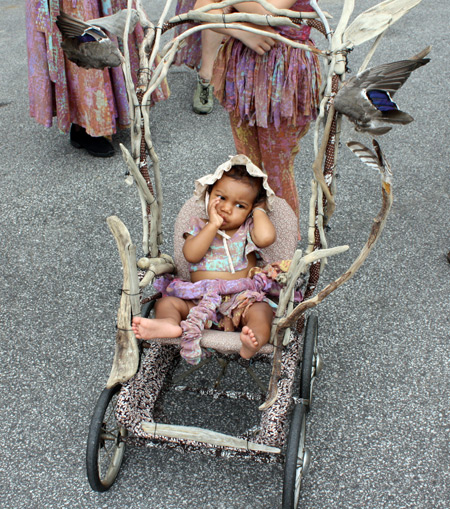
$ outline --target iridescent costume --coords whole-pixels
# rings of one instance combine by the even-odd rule
[[[201,31],[199,31],[185,39],[186,44],[178,51],[172,65],[179,66],[184,64],[190,68],[197,70],[200,68],[202,52],[202,40]],[[187,13],[189,11],[194,9],[195,1],[197,0],[178,0],[175,11],[175,15]],[[174,37],[179,35],[195,25],[188,23],[183,24],[179,25],[175,28]]]

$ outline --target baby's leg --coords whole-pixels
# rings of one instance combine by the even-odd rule
[[[132,329],[137,338],[142,339],[169,338],[173,338],[181,336],[182,332],[180,322],[186,318],[191,308],[194,305],[192,301],[183,300],[176,297],[164,297],[157,301],[155,308],[156,318],[150,319],[139,317],[133,317],[132,322]]]
[[[273,310],[267,302],[255,302],[247,311],[246,316],[243,320],[244,325],[241,332],[240,337],[242,344],[240,352],[241,357],[248,359],[254,355],[269,341],[270,337],[271,327],[273,315]]]

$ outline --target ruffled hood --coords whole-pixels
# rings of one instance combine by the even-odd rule
[[[268,210],[271,211],[273,207],[273,203],[275,195],[274,191],[269,187],[267,175],[262,170],[252,163],[248,157],[242,154],[231,156],[228,161],[220,165],[213,174],[209,174],[195,181],[195,187],[194,196],[196,200],[201,201],[207,206],[207,199],[205,202],[209,186],[214,184],[218,180],[235,165],[242,165],[246,167],[248,174],[254,177],[258,177],[263,179],[263,187],[266,192],[267,198],[267,202],[266,200]]]

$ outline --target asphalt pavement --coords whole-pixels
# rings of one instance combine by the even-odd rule
[[[118,480],[106,494],[93,493],[88,484],[84,465],[87,432],[94,405],[108,377],[114,351],[115,321],[121,284],[121,267],[115,244],[105,219],[115,213],[125,222],[139,247],[141,235],[140,205],[135,190],[124,183],[125,165],[119,153],[112,159],[101,160],[71,147],[67,136],[54,127],[46,130],[29,117],[28,106],[24,1],[0,0],[0,143],[1,201],[0,226],[0,343],[1,361],[0,506],[11,508],[38,508],[179,509],[183,508],[274,509],[281,505],[283,467],[135,447],[128,448]],[[448,508],[450,504],[450,318],[450,266],[445,257],[450,248],[449,124],[448,120],[450,68],[448,55],[450,7],[448,0],[425,0],[389,30],[373,59],[373,64],[408,58],[431,43],[431,63],[414,72],[396,98],[401,108],[415,117],[414,123],[394,129],[379,140],[394,171],[394,205],[381,239],[357,275],[319,305],[319,343],[325,366],[316,383],[314,405],[308,416],[307,443],[313,459],[301,493],[301,508]],[[210,171],[234,152],[227,116],[218,103],[210,116],[198,116],[190,110],[195,77],[186,67],[170,70],[171,99],[151,109],[151,123],[155,148],[161,160],[164,194],[164,251],[171,254],[173,225],[177,211],[192,192],[194,179]],[[350,251],[331,259],[319,285],[324,286],[348,268],[364,243],[380,204],[379,177],[356,159],[343,142],[352,139],[368,142],[344,122],[339,166],[337,208],[328,237],[330,246],[350,244]],[[231,401],[219,410],[208,403],[176,399],[170,408],[174,422],[184,423],[194,414],[212,428],[218,418],[246,423],[256,412]],[[307,135],[295,165],[302,204],[302,231],[305,239],[313,151],[311,134]],[[370,45],[365,44],[351,52],[349,66],[355,73]],[[322,7],[337,16],[341,0],[321,0]],[[130,140],[125,130],[114,137],[115,147]],[[377,3],[373,0],[359,0],[357,13]],[[153,4],[152,14],[160,9],[160,2]]]

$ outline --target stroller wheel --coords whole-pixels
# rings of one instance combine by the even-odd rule
[[[302,479],[306,474],[309,467],[310,459],[310,451],[305,447],[306,425],[306,406],[303,404],[298,404],[294,406],[287,444],[284,473],[282,509],[297,509],[299,501]]]
[[[307,412],[311,407],[314,381],[316,377],[322,369],[322,359],[318,351],[318,317],[316,313],[312,313],[308,317],[305,328],[301,371],[300,384],[300,397],[307,406]]]
[[[108,490],[116,479],[121,465],[125,449],[125,443],[123,440],[127,435],[126,429],[117,423],[115,415],[115,409],[117,401],[117,396],[121,387],[119,384],[114,387],[109,389],[105,388],[102,392],[95,407],[89,430],[86,455],[87,476],[91,487],[94,491],[102,492]]]

